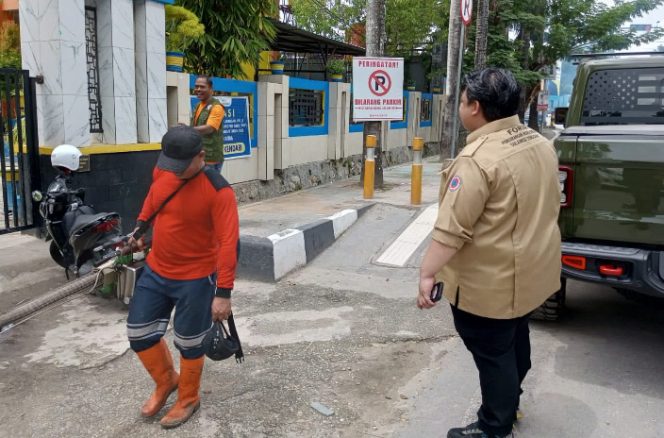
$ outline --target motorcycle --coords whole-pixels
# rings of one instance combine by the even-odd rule
[[[98,247],[111,247],[110,243],[122,241],[120,224],[122,220],[117,212],[96,212],[93,207],[85,203],[85,188],[70,189],[72,177],[79,167],[80,151],[73,145],[60,145],[51,152],[51,164],[59,173],[48,187],[45,193],[34,191],[31,196],[35,202],[39,202],[39,212],[44,221],[47,234],[46,240],[52,240],[49,249],[52,259],[64,268],[68,280],[71,272],[77,277],[92,271],[99,260]]]

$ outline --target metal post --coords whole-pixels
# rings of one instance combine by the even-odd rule
[[[458,111],[460,99],[461,86],[460,85],[462,68],[463,64],[463,55],[465,35],[465,30],[466,26],[462,24],[460,33],[459,56],[459,62],[457,84],[457,89],[455,93],[455,112],[456,116],[453,121],[453,128],[451,148],[451,158],[455,158],[456,154],[457,145],[458,139],[458,132],[459,128],[458,124],[459,118]]]
[[[364,175],[364,189],[363,191],[364,199],[369,199],[373,198],[374,192],[375,159],[376,135],[367,135],[366,138],[367,155],[365,160]]]
[[[416,205],[420,205],[422,200],[422,177],[423,169],[422,158],[423,146],[424,142],[422,137],[415,137],[413,140],[412,150],[413,148],[413,159],[411,177],[411,204]]]

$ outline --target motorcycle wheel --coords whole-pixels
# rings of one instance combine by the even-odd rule
[[[49,251],[52,258],[58,265],[64,268],[68,268],[69,267],[66,261],[64,256],[56,244],[55,241],[51,241],[49,248]]]

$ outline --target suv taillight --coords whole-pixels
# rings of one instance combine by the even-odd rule
[[[572,205],[573,195],[573,178],[574,172],[572,168],[565,166],[559,166],[559,179],[561,195],[560,207],[569,207]]]

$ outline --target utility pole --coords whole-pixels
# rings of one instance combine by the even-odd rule
[[[478,0],[478,9],[476,33],[475,56],[475,70],[485,69],[487,62],[488,25],[489,19],[489,0]]]
[[[367,5],[366,28],[366,57],[379,57],[383,56],[385,51],[386,35],[385,17],[386,13],[386,0],[369,0]],[[383,181],[382,150],[383,149],[382,126],[382,121],[364,121],[363,138],[363,160],[361,180],[364,181],[364,160],[366,156],[366,143],[367,135],[375,135],[377,139],[377,144],[375,150],[375,170],[374,187],[383,187]]]

